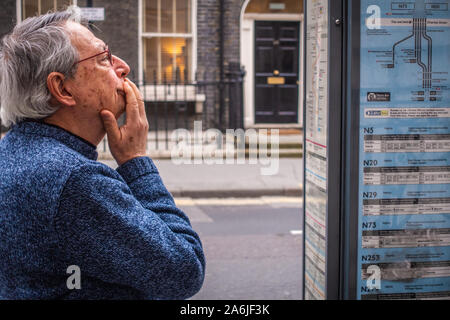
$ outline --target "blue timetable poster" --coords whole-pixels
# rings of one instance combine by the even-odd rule
[[[450,44],[450,13],[448,0],[416,1],[375,1],[361,0],[360,98],[359,202],[357,299],[450,299]]]

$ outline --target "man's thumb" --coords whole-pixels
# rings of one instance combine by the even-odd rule
[[[100,111],[100,115],[102,119],[104,127],[110,139],[112,138],[113,139],[118,138],[119,134],[119,129],[117,123],[117,122],[114,116],[110,111],[104,109]]]

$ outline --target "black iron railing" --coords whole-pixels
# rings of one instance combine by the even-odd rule
[[[158,81],[155,71],[152,76],[144,75],[144,77],[152,81],[137,83],[144,98],[149,125],[149,130],[152,134],[157,149],[164,148],[169,149],[170,134],[173,130],[180,129],[193,130],[194,122],[201,121],[202,130],[214,128],[223,132],[227,129],[234,129],[243,128],[243,83],[245,72],[238,64],[229,63],[224,79],[220,81],[219,75],[214,72],[205,71],[197,72],[193,81],[188,81],[187,70],[182,78],[178,69],[172,81],[167,81],[166,76],[162,76],[162,81]]]

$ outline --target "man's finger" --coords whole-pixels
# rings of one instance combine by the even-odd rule
[[[100,111],[100,115],[102,119],[104,127],[107,133],[109,140],[112,142],[120,140],[120,131],[113,113],[107,110],[104,109]]]
[[[127,114],[126,121],[128,124],[128,121],[134,122],[138,121],[139,117],[139,108],[137,98],[133,90],[127,81],[125,81],[123,86],[125,94],[126,94],[126,112]]]
[[[143,98],[139,90],[136,85],[132,81],[127,78],[126,77],[125,82],[127,82],[128,83],[135,93],[137,98],[141,99],[142,101],[143,99]]]
[[[135,94],[135,96],[138,101],[137,100],[140,116],[142,117],[146,117],[144,100],[143,99],[142,95],[137,87],[133,82],[128,79],[125,79],[126,81],[130,86]]]

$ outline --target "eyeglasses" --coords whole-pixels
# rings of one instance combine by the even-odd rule
[[[110,50],[108,46],[107,49],[104,51],[89,57],[84,59],[80,60],[73,65],[75,66],[77,64],[92,58],[96,57],[105,53],[107,53],[107,57],[112,67],[113,65],[112,55]]]

